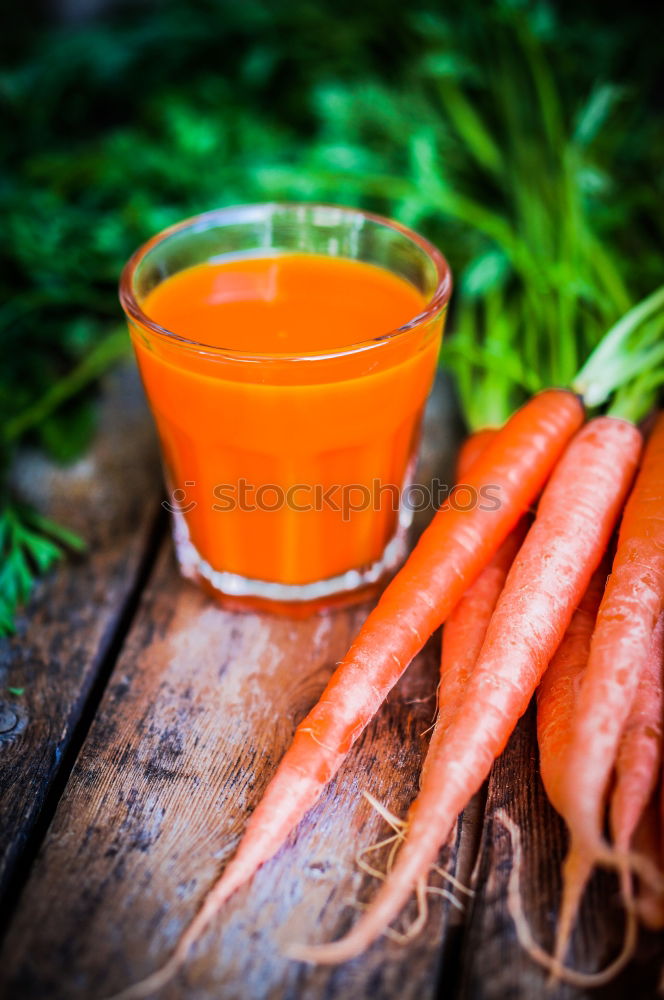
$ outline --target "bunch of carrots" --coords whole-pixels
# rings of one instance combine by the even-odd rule
[[[399,832],[399,852],[374,899],[345,938],[332,943],[292,948],[292,957],[309,962],[339,963],[358,955],[389,927],[415,890],[420,894],[458,815],[481,786],[537,690],[541,779],[553,804],[565,820],[571,835],[554,953],[534,945],[516,900],[513,911],[522,944],[557,977],[588,986],[615,972],[630,956],[638,917],[652,926],[664,925],[663,793],[661,789],[664,628],[664,411],[655,416],[647,435],[636,425],[653,403],[649,393],[618,390],[620,362],[638,324],[649,325],[640,365],[627,366],[626,379],[643,381],[646,360],[662,353],[659,338],[652,335],[652,322],[664,300],[662,289],[622,319],[593,354],[570,389],[548,389],[533,397],[501,427],[471,435],[461,452],[458,480],[476,491],[489,482],[500,494],[499,510],[461,510],[450,504],[439,510],[404,565],[389,584],[315,706],[303,720],[247,826],[238,849],[163,967],[117,996],[125,1000],[152,995],[176,973],[223,904],[277,850],[318,797],[409,664],[435,630],[444,622],[438,713],[421,776],[420,789]],[[627,915],[624,953],[602,974],[582,974],[564,965],[567,944],[584,886],[596,864],[619,872]],[[608,414],[588,415],[587,408],[613,398],[620,402]]]

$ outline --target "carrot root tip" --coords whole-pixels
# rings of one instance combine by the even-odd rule
[[[519,942],[528,955],[550,973],[549,985],[553,976],[554,985],[560,981],[579,988],[590,988],[605,984],[614,978],[631,959],[635,951],[637,935],[637,923],[635,909],[631,906],[626,909],[626,921],[623,945],[620,953],[609,966],[596,973],[586,973],[565,966],[559,959],[551,955],[534,940],[529,923],[523,911],[520,890],[520,875],[522,863],[522,847],[521,832],[518,826],[506,813],[503,809],[498,809],[495,816],[508,832],[512,843],[513,860],[508,882],[507,895],[508,910],[513,921]]]

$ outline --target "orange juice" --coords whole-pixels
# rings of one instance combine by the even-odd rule
[[[176,522],[176,541],[183,571],[223,592],[237,592],[235,580],[295,589],[326,581],[345,580],[342,589],[352,589],[366,570],[379,565],[387,546],[405,522],[399,496],[414,458],[422,411],[435,370],[442,328],[442,311],[422,323],[410,323],[427,309],[427,297],[410,281],[377,264],[325,253],[271,252],[219,256],[178,270],[152,285],[138,302],[146,323],[129,320],[141,375],[158,430]]]

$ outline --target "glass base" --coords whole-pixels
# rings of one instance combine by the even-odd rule
[[[216,570],[201,556],[191,540],[186,520],[180,512],[172,511],[173,536],[178,564],[181,574],[221,599],[228,598],[237,606],[245,602],[247,607],[266,607],[281,612],[299,606],[302,610],[311,605],[311,612],[322,609],[326,604],[337,604],[340,597],[363,599],[400,566],[407,554],[408,544],[407,536],[413,517],[412,511],[401,506],[397,529],[378,560],[362,568],[349,570],[335,576],[307,584],[293,585],[244,577],[234,573]]]

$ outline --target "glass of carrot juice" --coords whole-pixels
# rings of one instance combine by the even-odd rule
[[[156,235],[132,256],[122,274],[120,291],[142,379],[160,439],[178,562],[182,573],[218,596],[280,609],[311,607],[361,593],[382,580],[404,557],[411,514],[404,492],[413,474],[422,412],[434,376],[451,284],[450,271],[442,254],[426,240],[395,222],[356,209],[314,204],[264,204],[221,209],[188,219]]]

